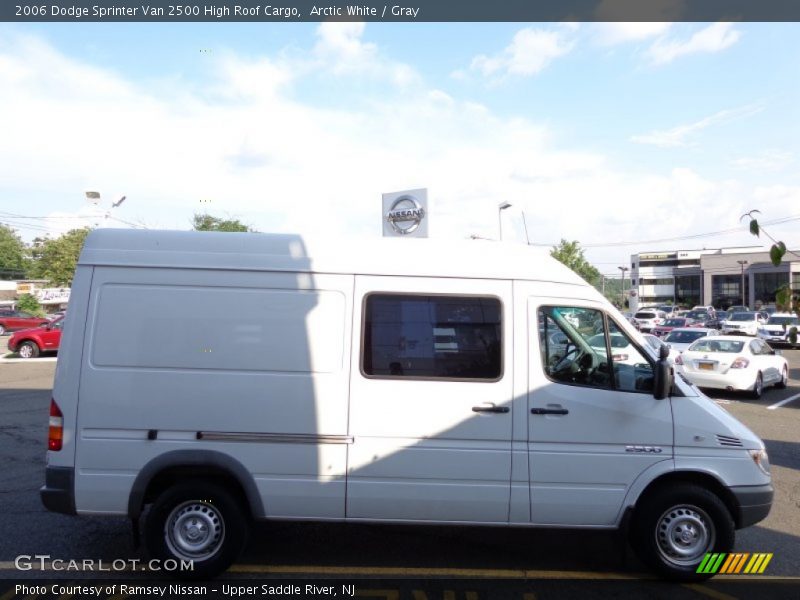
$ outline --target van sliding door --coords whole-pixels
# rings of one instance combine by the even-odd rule
[[[507,281],[380,277],[356,277],[354,300],[355,311],[349,425],[353,443],[348,447],[347,518],[361,519],[466,522],[507,522],[509,513],[512,418],[512,376],[511,283]]]

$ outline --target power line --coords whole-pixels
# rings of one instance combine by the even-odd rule
[[[602,248],[653,244],[667,242],[696,239],[746,231],[743,226],[722,230],[675,237],[650,240],[630,241],[599,243],[580,243],[581,248]],[[767,226],[777,225],[800,220],[800,215],[788,216],[760,223],[760,227]],[[531,243],[532,246],[546,247],[551,246],[558,247],[559,243]]]

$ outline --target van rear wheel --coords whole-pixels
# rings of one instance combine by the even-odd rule
[[[150,557],[162,560],[162,571],[166,566],[164,562],[171,559],[179,565],[191,561],[194,568],[170,570],[169,575],[185,579],[199,579],[212,578],[226,570],[238,557],[245,545],[247,534],[247,520],[244,509],[234,496],[221,486],[197,481],[187,481],[170,487],[159,495],[146,517],[145,526],[145,543]]]
[[[735,526],[727,508],[715,494],[695,484],[682,483],[668,487],[662,487],[645,497],[637,507],[631,541],[640,558],[653,569],[670,579],[685,581],[698,581],[710,578],[714,573],[697,573],[698,568],[707,553],[729,552],[733,549],[735,537]]]

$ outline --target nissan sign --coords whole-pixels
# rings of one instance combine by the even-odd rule
[[[393,237],[401,236],[408,237],[428,237],[428,230],[427,189],[419,189],[383,194],[383,235]]]

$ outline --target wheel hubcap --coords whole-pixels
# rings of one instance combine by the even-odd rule
[[[683,566],[692,564],[705,554],[713,546],[715,539],[713,523],[706,513],[698,507],[686,505],[682,505],[671,508],[664,513],[659,520],[656,529],[656,541],[659,552],[666,561],[673,564]]]
[[[166,521],[165,528],[165,537],[167,545],[174,554],[182,558],[193,560],[205,560],[214,555],[220,548],[224,540],[225,534],[224,522],[221,515],[214,506],[197,501],[190,501],[177,506],[170,514]]]
[[[32,350],[29,346],[25,345],[20,348],[19,351],[20,356],[24,358],[30,358],[32,355]]]

